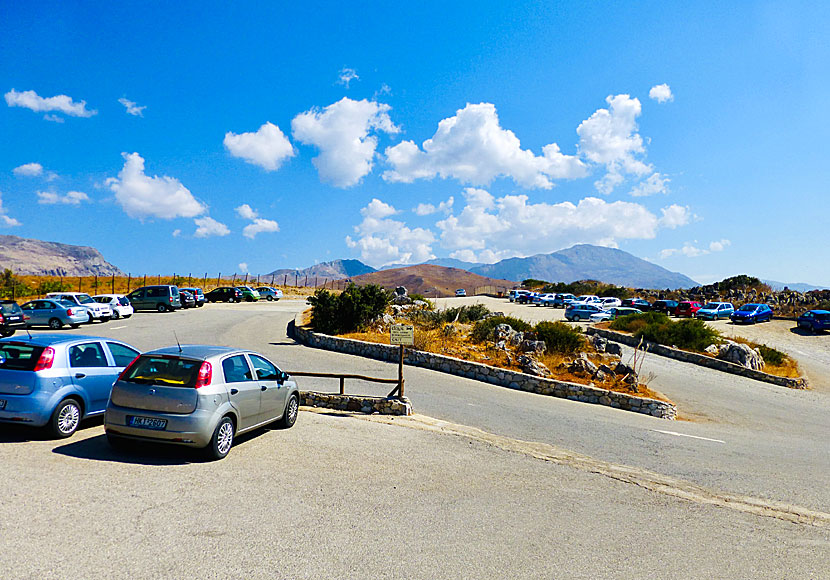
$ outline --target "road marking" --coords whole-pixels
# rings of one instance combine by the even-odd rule
[[[721,443],[726,443],[722,440],[703,437],[685,434],[672,431],[669,431],[652,429],[652,431],[665,434],[702,440]]]
[[[116,330],[126,328],[128,327],[125,325],[123,326],[111,327],[110,330]]]

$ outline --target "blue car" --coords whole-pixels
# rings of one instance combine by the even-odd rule
[[[604,310],[599,305],[579,302],[575,302],[568,305],[563,316],[569,321],[576,322],[583,320],[590,320],[591,316]]]
[[[734,307],[731,303],[725,302],[709,302],[696,312],[696,317],[700,319],[709,320],[718,320],[722,318],[730,318],[734,311]]]
[[[27,340],[9,338],[0,340],[0,423],[22,424],[34,427],[47,427],[54,436],[61,438],[69,437],[74,433],[83,419],[104,413],[112,386],[125,367],[141,353],[129,344],[108,338],[57,334],[41,334]]]
[[[742,306],[729,317],[733,323],[754,323],[768,321],[772,320],[773,312],[769,305],[763,304],[749,303]]]
[[[830,330],[830,311],[822,310],[810,310],[799,316],[797,320],[797,327],[803,329],[816,333],[822,330]]]

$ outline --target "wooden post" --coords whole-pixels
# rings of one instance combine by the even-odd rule
[[[404,355],[405,346],[400,344],[399,361],[398,375],[399,387],[399,391],[398,395],[400,399],[404,397],[404,379],[403,375]]]
[[[244,285],[247,285],[248,279],[249,274],[246,272],[245,274]]]
[[[221,272],[219,272],[219,274],[217,278],[217,286],[221,286]]]
[[[284,281],[283,286],[286,287],[287,287],[287,274],[285,274],[284,277]]]
[[[78,291],[79,293],[83,290],[81,290],[82,286],[82,279],[79,275],[78,284]]]
[[[127,287],[127,291],[128,295],[130,291],[131,279],[131,275],[132,274],[128,273]]]
[[[145,273],[143,281],[143,285],[146,286],[147,284],[147,276]]]
[[[345,378],[341,376],[339,379],[340,387],[340,395],[344,395],[345,393]]]
[[[206,271],[203,281],[203,290],[206,290],[207,286],[206,287],[207,273]]]
[[[192,278],[191,274],[193,273],[189,273],[188,278],[188,286],[191,286],[191,276]]]
[[[111,293],[114,294],[115,294],[115,276],[113,273],[111,281]]]

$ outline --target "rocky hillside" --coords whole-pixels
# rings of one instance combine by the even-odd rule
[[[124,275],[120,269],[106,261],[99,251],[92,247],[71,245],[7,235],[0,235],[0,268],[7,268],[20,275],[85,276],[100,275],[98,276]]]
[[[347,259],[345,260],[339,259],[333,261],[320,263],[307,268],[298,270],[292,269],[279,269],[267,274],[278,277],[287,275],[291,277],[297,276],[301,278],[308,276],[309,279],[317,277],[319,281],[326,280],[337,280],[355,277],[364,274],[375,272],[375,269],[357,260]]]
[[[470,296],[478,290],[482,293],[504,291],[513,288],[517,283],[509,280],[489,278],[475,274],[465,270],[426,264],[379,271],[359,276],[352,280],[357,284],[377,284],[389,289],[399,286],[405,286],[409,293],[418,293],[430,298],[434,297],[453,296],[457,289],[465,289]]]

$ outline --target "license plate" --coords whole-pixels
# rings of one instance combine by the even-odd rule
[[[148,417],[136,416],[127,416],[127,424],[132,427],[147,428],[145,429],[163,430],[166,428],[167,420]]]
[[[6,400],[0,400],[0,410],[6,409],[5,408],[6,404]]]

